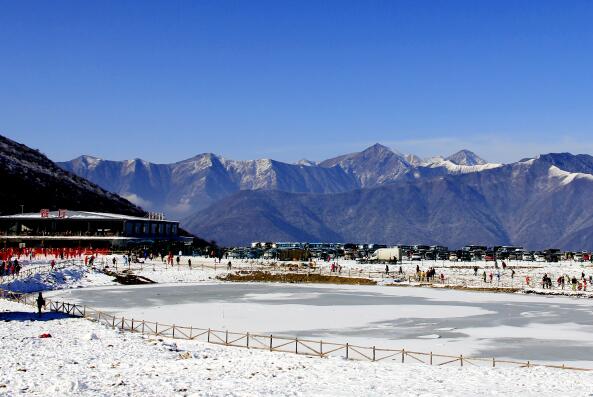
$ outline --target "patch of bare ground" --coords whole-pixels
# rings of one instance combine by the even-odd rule
[[[288,273],[278,274],[258,271],[252,272],[240,272],[224,275],[216,278],[223,281],[238,282],[270,282],[293,283],[308,283],[331,284],[367,285],[377,285],[376,281],[365,278],[357,278],[336,276],[313,274],[315,273],[305,274]]]

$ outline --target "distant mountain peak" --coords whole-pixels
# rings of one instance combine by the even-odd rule
[[[424,163],[424,161],[418,156],[414,154],[406,154],[405,156],[404,154],[404,159],[410,164],[413,166],[417,167],[423,165]]]
[[[317,162],[306,159],[302,159],[296,162],[297,165],[308,166],[316,166],[317,164]]]
[[[487,164],[487,161],[481,158],[473,152],[467,149],[463,149],[450,156],[445,159],[455,164],[460,165],[465,165],[469,166],[482,165]]]
[[[365,149],[362,153],[388,153],[393,154],[394,152],[393,150],[386,146],[379,143],[375,143],[375,144]]]

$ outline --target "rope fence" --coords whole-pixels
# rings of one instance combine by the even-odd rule
[[[329,357],[337,357],[345,359],[374,362],[383,361],[395,361],[403,363],[418,363],[435,366],[451,365],[481,367],[517,367],[524,368],[539,367],[583,371],[592,371],[593,369],[563,365],[543,364],[530,361],[523,361],[448,355],[413,351],[402,349],[392,349],[364,346],[282,336],[253,333],[243,333],[207,328],[199,328],[166,324],[113,315],[87,306],[46,299],[46,309],[50,311],[87,319],[118,330],[150,336],[197,341],[224,346],[263,350],[324,358]],[[0,298],[6,299],[27,305],[36,306],[35,296],[31,294],[24,294],[0,289]]]

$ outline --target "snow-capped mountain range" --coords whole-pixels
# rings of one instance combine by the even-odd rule
[[[89,180],[151,211],[163,211],[174,217],[184,217],[242,190],[277,190],[295,193],[336,193],[377,186],[404,178],[419,178],[426,176],[468,173],[501,166],[487,162],[466,149],[446,158],[440,157],[424,160],[412,155],[402,155],[378,143],[364,150],[319,162],[303,160],[293,164],[267,159],[243,161],[231,160],[209,153],[201,154],[186,160],[170,164],[155,164],[140,159],[120,161],[103,160],[92,156],[82,156],[67,162],[57,163],[63,168]]]
[[[568,249],[593,249],[593,206],[589,203],[593,194],[593,156],[566,153],[546,154],[509,164],[488,163],[470,151],[463,150],[448,157],[439,157],[423,160],[416,156],[401,154],[377,143],[361,152],[352,153],[319,162],[304,160],[291,164],[270,160],[235,161],[211,154],[203,154],[174,164],[154,164],[142,160],[110,161],[84,156],[59,165],[64,168],[130,200],[149,210],[159,210],[181,218],[185,227],[191,232],[226,245],[246,244],[252,241],[274,241],[287,240],[310,241],[373,242],[390,244],[433,243],[456,247],[471,243],[493,245],[521,245],[534,249],[554,247]]]

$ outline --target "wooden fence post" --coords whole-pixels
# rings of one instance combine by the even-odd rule
[[[175,326],[173,323],[172,333],[172,337],[175,338]]]
[[[495,362],[495,358],[493,358],[492,361],[492,366],[495,367],[496,363]]]
[[[349,345],[350,344],[346,343],[346,360],[350,359],[349,358]]]
[[[298,354],[298,338],[295,338],[295,354]]]
[[[246,347],[249,348],[249,332],[247,332],[246,335]]]
[[[463,357],[464,356],[460,355],[460,366],[464,367],[463,366]]]
[[[225,332],[225,345],[228,345],[228,328]]]
[[[320,341],[320,357],[323,357],[323,341]]]
[[[433,354],[434,353],[430,352],[430,365],[433,365]]]
[[[207,335],[207,342],[210,343],[210,333],[211,331],[209,327]]]
[[[270,335],[270,339],[269,348],[271,352],[273,349],[273,335]]]
[[[374,362],[376,358],[376,350],[375,346],[373,346],[372,351],[372,361]]]
[[[401,362],[404,363],[405,359],[405,351],[406,350],[402,349],[401,356]]]

